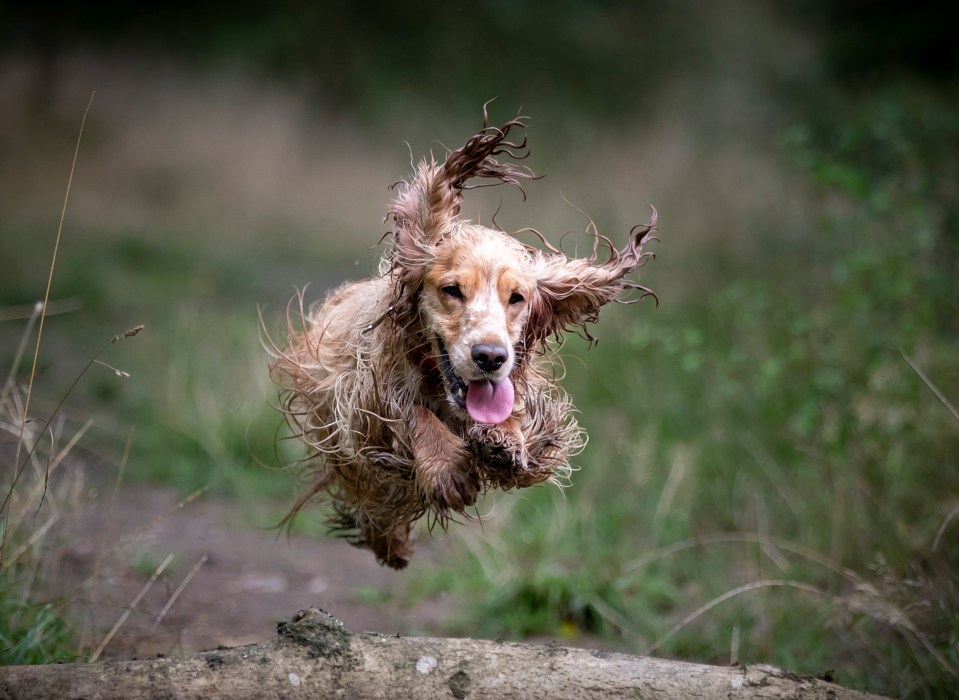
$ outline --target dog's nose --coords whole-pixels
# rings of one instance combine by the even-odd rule
[[[489,344],[477,344],[472,347],[471,354],[473,360],[479,368],[485,372],[493,372],[499,369],[507,360],[509,356],[509,352],[507,348],[501,345]]]

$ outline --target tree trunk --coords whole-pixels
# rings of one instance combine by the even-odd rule
[[[353,635],[329,614],[310,607],[279,626],[277,638],[262,644],[203,652],[186,657],[39,666],[0,667],[0,698],[238,698],[242,697],[447,698],[691,698],[820,698],[834,700],[878,697],[767,666],[716,667],[597,651],[464,639],[402,638],[368,633]]]

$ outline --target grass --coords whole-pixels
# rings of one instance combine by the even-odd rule
[[[0,387],[0,429],[11,437],[11,458],[3,460],[4,468],[0,479],[3,501],[0,505],[0,600],[4,613],[0,627],[0,656],[4,663],[47,663],[66,652],[66,644],[70,636],[66,624],[52,604],[35,604],[34,583],[43,573],[45,561],[42,552],[47,534],[61,517],[61,493],[50,488],[50,478],[77,440],[86,430],[86,426],[79,431],[61,448],[63,421],[54,423],[66,395],[39,428],[30,417],[30,407],[43,331],[67,204],[73,179],[80,142],[78,138],[50,264],[48,279],[42,303],[35,305],[24,334],[17,348],[11,373]],[[15,383],[17,365],[28,344],[34,324],[38,319],[36,340],[26,389],[23,393]],[[80,126],[81,137],[89,108],[89,103]],[[96,360],[96,356],[81,372],[80,377]],[[68,396],[76,384],[76,380],[67,391]],[[42,512],[43,525],[37,524]]]
[[[941,154],[909,139],[916,101],[885,112],[888,122],[849,122],[832,135],[821,126],[794,127],[782,139],[783,156],[809,171],[820,221],[816,231],[775,255],[713,272],[709,294],[653,308],[612,309],[603,316],[596,349],[570,342],[567,383],[591,438],[568,493],[545,490],[525,494],[478,532],[464,532],[465,553],[423,591],[454,588],[473,605],[464,608],[456,631],[492,637],[605,635],[633,651],[720,662],[767,662],[818,675],[828,673],[841,683],[904,696],[933,697],[956,692],[959,628],[954,494],[959,493],[959,421],[949,399],[959,396],[956,307],[956,208],[936,181],[937,169],[954,170]],[[956,116],[946,103],[920,107],[941,117],[943,142],[956,143]],[[883,112],[865,105],[861,119]]]
[[[51,602],[47,579],[56,576],[57,548],[73,536],[68,525],[59,522],[81,503],[85,471],[81,460],[72,452],[94,422],[91,418],[67,437],[72,427],[65,414],[67,402],[88,371],[98,366],[110,371],[117,378],[129,378],[131,374],[100,359],[110,346],[135,337],[144,329],[142,324],[113,336],[78,370],[44,418],[37,418],[32,401],[42,368],[38,365],[47,317],[59,307],[76,308],[73,302],[51,307],[49,303],[67,208],[89,104],[81,126],[53,248],[43,300],[32,305],[19,342],[15,344],[8,374],[0,388],[0,513],[0,604],[3,614],[0,624],[0,664],[46,663],[82,659],[87,655],[81,640],[79,652],[71,651],[79,636],[67,619],[79,620],[72,604],[83,601],[80,593],[70,599]],[[173,558],[170,553],[89,658],[96,660],[143,596]],[[114,489],[119,487],[128,452],[124,451]],[[29,371],[23,372],[22,363],[29,364]],[[145,559],[132,566],[143,568]],[[103,560],[93,565],[96,573]],[[81,587],[90,583],[95,572]],[[21,385],[20,373],[26,374]]]
[[[958,401],[959,214],[955,204],[957,125],[954,101],[916,86],[891,88],[852,103],[836,102],[781,128],[743,156],[743,142],[670,114],[643,139],[626,131],[574,144],[551,172],[547,187],[586,192],[615,183],[589,211],[613,238],[650,198],[660,210],[663,229],[659,261],[643,270],[643,281],[661,293],[662,305],[607,309],[597,329],[600,345],[566,344],[567,386],[591,439],[569,490],[539,489],[495,498],[495,512],[480,529],[456,528],[457,555],[439,568],[410,571],[418,597],[451,591],[459,602],[449,630],[474,636],[593,641],[630,650],[714,662],[766,662],[907,698],[955,694],[959,626],[957,519],[959,424],[949,407]],[[291,498],[292,480],[259,466],[295,460],[297,448],[284,444],[273,454],[279,417],[270,409],[265,356],[257,341],[256,304],[267,302],[266,318],[278,318],[294,284],[317,280],[314,297],[340,278],[364,276],[371,267],[373,232],[354,245],[303,229],[262,242],[247,231],[233,240],[211,212],[177,211],[177,197],[164,195],[139,224],[81,222],[64,250],[65,262],[54,289],[57,300],[81,299],[85,313],[51,318],[38,371],[42,396],[57,396],[115,329],[145,321],[146,330],[120,357],[109,347],[102,360],[132,375],[122,383],[106,367],[87,374],[67,413],[80,426],[90,411],[101,417],[89,437],[109,464],[127,464],[123,479],[172,482],[185,494],[205,485],[240,499]],[[351,186],[375,182],[376,199],[350,198],[335,186],[322,210],[358,212],[375,230],[387,183],[403,175],[405,154],[388,164],[363,140],[328,156],[326,179],[302,163],[278,180]],[[3,223],[3,258],[22,262],[0,278],[0,305],[29,304],[44,273],[33,255],[41,229],[13,220]],[[25,595],[16,631],[4,635],[60,659],[63,626]],[[560,216],[532,200],[520,216],[561,234]],[[285,230],[303,216],[274,183],[270,191]],[[248,213],[266,230],[270,216],[254,207],[237,213],[204,189],[232,226]],[[535,152],[563,154],[567,143],[533,140]],[[260,152],[244,152],[265,173],[280,167]],[[390,605],[373,590],[359,588],[359,598]],[[222,181],[245,183],[233,166]],[[190,109],[192,122],[203,122],[201,103]],[[353,151],[363,153],[361,167],[349,164]],[[37,398],[36,405],[47,414],[56,406]],[[292,196],[302,203],[308,194],[302,185]]]
[[[136,318],[150,319],[134,350],[115,361],[109,352],[102,359],[132,376],[132,381],[119,383],[112,371],[91,372],[73,408],[98,413],[97,441],[109,460],[119,464],[132,425],[136,432],[127,460],[132,467],[125,476],[133,481],[158,480],[176,484],[184,494],[208,484],[215,493],[264,493],[289,497],[293,482],[263,470],[258,462],[284,464],[287,458],[276,454],[276,434],[283,421],[270,404],[271,389],[265,372],[266,356],[259,340],[255,301],[260,288],[237,288],[248,275],[241,274],[236,260],[219,257],[200,261],[174,245],[152,245],[124,237],[103,241],[82,231],[68,253],[82,258],[95,257],[113,273],[108,276],[94,275],[92,269],[69,265],[57,285],[60,299],[83,299],[85,313],[59,316],[48,327],[46,363],[41,366],[47,388],[65,384],[80,365],[70,356],[96,351],[87,340],[92,332]]]
[[[13,385],[5,383],[0,391],[0,461],[4,468],[0,486],[4,499],[0,515],[0,638],[0,664],[47,663],[75,658],[73,631],[67,621],[63,604],[44,600],[42,584],[49,571],[49,560],[46,554],[54,546],[61,533],[58,523],[74,506],[81,488],[82,475],[75,471],[64,475],[56,473],[89,426],[84,426],[68,437],[63,421],[23,421],[26,395]]]

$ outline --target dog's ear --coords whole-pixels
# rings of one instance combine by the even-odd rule
[[[541,345],[551,336],[557,337],[563,332],[577,329],[589,340],[593,340],[588,331],[587,324],[596,322],[602,306],[617,299],[624,290],[638,290],[640,294],[636,300],[651,296],[658,301],[654,292],[624,277],[653,257],[653,253],[644,251],[644,245],[650,241],[657,222],[657,213],[654,207],[648,224],[635,226],[630,232],[629,240],[623,249],[618,250],[604,237],[593,231],[596,246],[590,258],[569,259],[560,253],[542,254],[534,265],[537,285],[531,301],[526,330],[526,345],[531,348]],[[597,263],[597,250],[600,239],[609,244],[610,254],[605,262]]]
[[[484,128],[468,140],[463,147],[450,153],[443,165],[438,165],[433,159],[421,161],[410,180],[396,184],[397,195],[391,204],[387,218],[394,221],[394,245],[403,248],[413,244],[435,244],[445,236],[460,211],[463,190],[486,185],[467,185],[471,178],[483,178],[520,186],[519,179],[535,179],[535,175],[527,168],[497,161],[496,156],[505,155],[517,161],[528,157],[526,138],[519,142],[507,140],[512,129],[526,129],[525,117],[519,117],[498,127],[487,126],[484,107]]]
[[[418,290],[425,270],[432,259],[435,248],[453,228],[460,210],[464,190],[489,184],[468,185],[468,180],[475,178],[495,180],[492,184],[507,183],[521,188],[520,179],[535,179],[535,174],[527,168],[508,163],[500,163],[496,157],[504,155],[517,161],[528,157],[525,135],[520,141],[509,139],[510,131],[526,129],[525,117],[518,117],[498,127],[489,126],[484,106],[484,128],[469,139],[463,147],[450,153],[441,166],[432,158],[420,162],[410,179],[394,185],[397,193],[389,208],[387,219],[393,221],[392,250],[386,261],[388,268],[382,272],[391,274],[397,291],[394,303],[400,313],[413,312],[410,303]]]

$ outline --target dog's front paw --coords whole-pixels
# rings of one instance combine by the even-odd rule
[[[467,444],[470,451],[484,469],[496,480],[495,475],[514,474],[527,468],[528,458],[522,433],[501,425],[487,426],[471,431]]]
[[[413,447],[415,458],[415,475],[418,491],[422,500],[441,512],[462,511],[467,507],[475,504],[482,486],[482,480],[471,462],[469,454],[461,438],[450,432],[435,415],[418,405],[415,411],[415,426]]]
[[[470,467],[469,462],[464,453],[463,457],[455,461],[443,459],[417,462],[416,475],[417,487],[422,499],[441,511],[462,511],[467,507],[475,504],[482,486],[480,477],[476,470]]]

